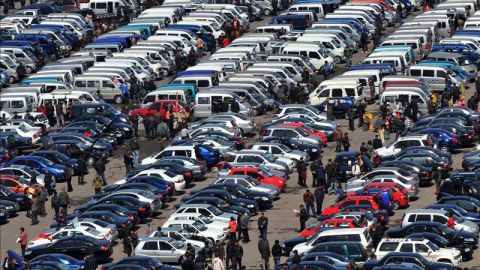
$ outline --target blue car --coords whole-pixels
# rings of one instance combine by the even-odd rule
[[[347,119],[348,117],[348,112],[352,107],[356,112],[356,101],[354,97],[332,97],[327,99],[327,100],[320,104],[315,106],[313,106],[321,111],[322,111],[326,112],[329,104],[332,105],[333,111],[333,115],[337,118],[343,118]]]
[[[70,270],[74,270],[83,269],[84,265],[84,261],[83,260],[79,260],[70,256],[64,254],[56,253],[53,253],[49,254],[40,255],[31,260],[29,264],[33,264],[49,262],[56,262],[61,264]]]
[[[62,164],[56,164],[45,158],[37,156],[17,156],[6,163],[5,166],[16,165],[25,165],[41,173],[47,171],[52,174],[55,178],[57,182],[61,181],[65,181],[70,178],[71,178],[72,174],[72,170],[66,166]]]
[[[458,136],[449,131],[443,129],[437,128],[427,128],[417,132],[417,134],[427,134],[432,136],[435,137],[438,142],[438,146],[442,151],[449,152],[453,149],[457,149],[461,147],[463,145],[458,137]]]
[[[445,210],[452,213],[455,216],[461,217],[466,220],[470,220],[478,225],[480,225],[480,214],[478,213],[469,212],[463,209],[458,206],[450,204],[434,204],[424,207],[427,209],[436,209]]]
[[[335,162],[339,165],[339,176],[340,180],[346,180],[352,177],[352,167],[357,161],[358,163],[358,158],[361,158],[367,171],[374,169],[374,164],[366,157],[362,155],[361,156],[359,152],[351,151],[344,151],[336,154]]]

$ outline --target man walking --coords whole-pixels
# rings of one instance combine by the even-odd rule
[[[329,78],[330,72],[331,74],[331,69],[332,69],[330,65],[326,60],[323,66],[322,64],[321,71],[324,77],[324,80],[328,80]]]
[[[270,253],[270,249],[268,241],[259,237],[258,248],[260,254],[262,259],[262,269],[265,270],[269,270],[269,263]]]
[[[38,193],[34,193],[32,196],[32,200],[31,217],[31,225],[35,225],[39,223],[38,218],[38,214],[39,202]]]
[[[24,227],[21,227],[20,230],[19,236],[17,241],[18,241],[19,245],[20,243],[22,257],[26,256],[25,255],[25,251],[27,243],[27,233],[25,231]]]
[[[355,129],[354,126],[355,112],[353,108],[350,108],[347,113],[349,125],[349,129],[352,131],[356,130]]]
[[[138,142],[136,138],[133,138],[130,142],[130,148],[133,154],[133,162],[134,166],[138,165],[139,164],[140,152],[140,148]]]
[[[70,203],[69,195],[68,194],[65,190],[65,187],[63,187],[62,190],[58,196],[59,200],[59,204],[61,208],[61,210],[66,217],[67,214],[67,210],[68,206]]]
[[[260,217],[259,218],[257,222],[258,222],[258,229],[260,233],[260,235],[263,239],[267,239],[267,233],[268,223],[268,219],[269,218],[265,217],[264,212],[262,212]]]
[[[316,186],[326,186],[326,178],[325,169],[321,161],[319,161],[319,165],[317,169],[316,176],[316,180],[315,178],[316,184]]]
[[[325,187],[323,186],[317,186],[315,189],[313,194],[315,199],[316,205],[316,215],[319,216],[320,216],[322,211],[323,203],[325,196]]]
[[[86,171],[87,166],[86,165],[85,159],[83,154],[80,154],[78,160],[77,158],[79,174],[78,175],[78,185],[82,185],[85,183],[84,179],[84,175]]]
[[[306,211],[309,216],[314,216],[315,214],[315,209],[314,205],[315,201],[315,196],[314,198],[313,192],[312,194],[308,188],[305,193],[303,195],[303,200],[305,204],[306,208]],[[310,213],[311,211],[311,215]]]
[[[361,43],[362,51],[363,53],[368,52],[368,37],[367,30],[365,29],[363,29],[360,36],[360,45]]]
[[[334,140],[336,143],[336,147],[335,151],[337,152],[341,152],[342,150],[343,132],[340,128],[341,127],[337,127],[334,133]]]

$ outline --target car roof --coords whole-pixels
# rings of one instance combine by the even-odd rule
[[[446,210],[436,209],[410,209],[405,211],[405,215],[410,214],[424,213],[429,214],[446,214],[447,212]]]

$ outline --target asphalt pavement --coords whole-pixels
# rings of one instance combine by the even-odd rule
[[[298,235],[299,220],[294,213],[294,209],[298,209],[303,202],[302,196],[306,189],[297,187],[297,173],[293,172],[288,182],[287,186],[280,199],[274,202],[273,208],[266,211],[265,215],[269,219],[268,238],[271,247],[276,239],[282,241]],[[8,223],[0,226],[0,261],[3,261],[3,257],[9,248],[20,252],[20,246],[16,242],[20,227],[25,227],[29,240],[37,236],[40,232],[49,227],[53,220],[53,211],[50,207],[50,201],[47,201],[47,216],[39,218],[40,223],[35,226],[30,226],[30,219],[25,216],[25,212],[20,212],[19,216],[10,219]],[[250,243],[241,243],[244,249],[243,263],[246,265],[246,269],[261,269],[261,260],[257,246],[258,239],[257,220],[259,215],[251,218],[250,231]],[[116,150],[106,166],[107,183],[111,184],[124,177],[125,171],[123,160],[123,155],[128,148],[128,141]],[[94,177],[94,170],[90,168],[90,172],[86,177],[86,184],[78,187],[76,176],[72,181],[75,190],[69,194],[73,202],[71,208],[67,210],[70,214],[76,206],[85,202],[90,199],[94,192],[91,181]],[[352,150],[358,151],[362,142],[366,142],[374,138],[375,133],[358,128],[353,131],[347,131],[348,125],[346,120],[340,119],[339,124],[344,131],[349,133]],[[434,187],[421,187],[418,200],[411,202],[408,209],[421,208],[435,202]],[[141,156],[143,158],[159,150],[160,145],[159,141],[149,141],[144,138],[145,133],[140,123],[139,140]],[[183,195],[177,195],[159,215],[149,221],[153,230],[162,224],[169,216],[174,206]],[[463,263],[462,267],[473,269],[480,268],[480,249],[476,249],[473,255],[474,259]],[[470,148],[461,150],[453,155],[453,169],[461,169],[462,154],[474,150]],[[322,159],[325,164],[329,158],[335,158],[334,142],[329,142],[323,153]],[[117,261],[125,256],[121,242],[113,248],[112,260]],[[207,179],[201,182],[196,182],[193,188],[198,189],[203,188],[216,179],[216,173],[209,173]],[[405,210],[399,209],[390,219],[389,227],[397,227]],[[271,121],[271,113],[260,117],[256,117],[256,123],[260,125]],[[353,56],[353,64],[357,63],[367,56],[367,53],[358,52]],[[324,202],[324,208],[334,203],[335,195],[327,195]],[[250,28],[252,32],[256,27],[264,25],[268,19],[252,23]],[[473,94],[474,85],[468,85],[465,101]],[[147,224],[141,224],[138,231],[140,236],[145,235]],[[368,112],[378,111],[378,102],[367,107]],[[345,71],[342,64],[337,67],[335,74],[339,74]],[[160,85],[166,84],[171,78],[166,78],[156,83]],[[395,28],[390,26],[383,33],[387,34],[393,32]],[[246,139],[247,145],[255,140],[257,136]],[[306,183],[311,187],[312,177],[310,173]],[[58,190],[67,185],[60,182],[57,186]],[[307,225],[315,221],[314,217],[309,219]],[[282,262],[286,262],[286,257],[282,257]],[[358,119],[354,125],[358,127]],[[412,18],[416,14],[408,16]],[[269,262],[273,265],[273,259]]]

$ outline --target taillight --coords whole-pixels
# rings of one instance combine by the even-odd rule
[[[384,216],[380,216],[380,221],[383,222],[385,221],[385,217]]]
[[[431,173],[430,172],[426,172],[425,175],[426,177],[430,177],[431,175]]]
[[[189,171],[185,172],[184,176],[187,177],[191,177],[192,175],[193,174]]]
[[[146,210],[146,208],[144,207],[139,207],[138,210],[140,212],[145,212]]]
[[[456,137],[453,137],[452,140],[453,143],[457,143],[457,141],[458,141]]]
[[[444,163],[443,166],[444,168],[448,168],[449,165],[446,163]]]
[[[243,143],[241,139],[238,139],[236,142],[236,143],[241,144]]]
[[[474,135],[470,134],[469,133],[468,138],[473,138],[473,136]]]
[[[428,43],[424,44],[424,48],[427,49],[431,48],[430,47],[430,45],[431,44]]]
[[[102,246],[101,245],[100,250],[104,251],[108,251],[108,247],[106,246]]]

